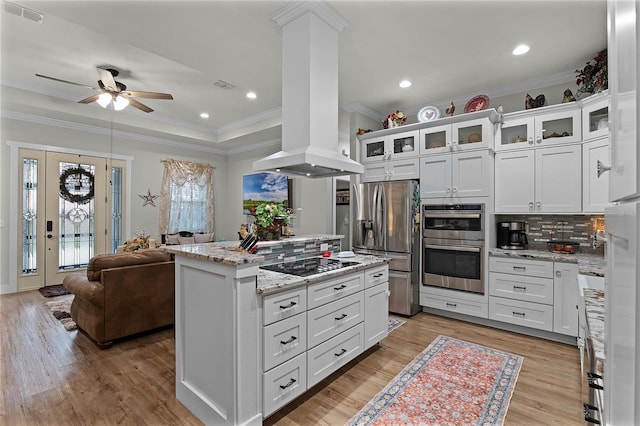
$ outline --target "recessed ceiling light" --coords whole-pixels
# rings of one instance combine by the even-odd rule
[[[200,117],[204,119],[208,119],[209,118],[209,114],[205,112],[204,112],[200,114]]]
[[[252,99],[256,99],[257,97],[256,93],[254,92],[248,92],[246,95],[247,98]]]
[[[404,80],[399,83],[399,87],[403,88],[407,88],[411,86],[413,84],[408,80]]]
[[[513,55],[522,55],[526,53],[530,50],[530,47],[528,45],[522,44],[515,47],[512,52]]]

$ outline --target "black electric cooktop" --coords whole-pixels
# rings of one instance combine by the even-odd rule
[[[342,261],[334,259],[322,258],[309,258],[307,259],[302,259],[290,262],[260,266],[261,269],[282,273],[304,277],[350,266],[357,265],[357,262]]]

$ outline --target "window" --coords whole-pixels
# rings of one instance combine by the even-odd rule
[[[164,161],[164,170],[160,206],[159,230],[161,234],[173,234],[180,231],[203,232],[214,232],[215,225],[213,175],[213,166],[209,164],[169,159]]]

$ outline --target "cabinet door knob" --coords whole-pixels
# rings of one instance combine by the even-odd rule
[[[600,178],[603,173],[611,170],[611,166],[606,166],[599,160],[597,160],[597,178]]]
[[[452,192],[455,193],[457,192],[457,188],[455,187],[453,187]]]
[[[534,204],[533,202],[529,202],[529,208],[532,209],[533,209],[534,205]]]
[[[562,272],[559,270],[558,269],[555,273],[556,278],[557,277],[561,277],[562,276]]]
[[[451,189],[450,188],[446,188],[446,192],[447,194],[451,192]]]
[[[529,137],[528,140],[529,145],[533,145],[534,142],[532,137]]]
[[[543,137],[539,136],[536,138],[536,141],[539,145],[542,141],[542,138]]]
[[[541,207],[541,202],[539,201],[537,202],[536,203],[536,207],[539,208]]]

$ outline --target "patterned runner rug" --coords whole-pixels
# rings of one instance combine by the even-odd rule
[[[404,324],[406,321],[400,318],[396,317],[390,315],[388,319],[388,332],[390,332],[394,330]]]
[[[520,356],[445,336],[439,336],[401,372],[356,415],[346,424],[351,425],[435,425],[502,425],[504,420],[523,360]]]
[[[67,331],[75,330],[77,327],[76,323],[71,319],[70,309],[73,298],[68,299],[48,302],[45,302],[47,306],[52,313],[54,317],[60,321]]]

